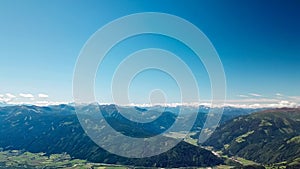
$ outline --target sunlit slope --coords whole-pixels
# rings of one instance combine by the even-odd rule
[[[285,161],[290,161],[299,157],[300,157],[300,108],[280,108],[282,109],[267,110],[235,118],[219,126],[209,139],[204,144],[212,146],[216,149],[221,150],[225,153],[231,156],[238,156],[258,162],[267,164]]]

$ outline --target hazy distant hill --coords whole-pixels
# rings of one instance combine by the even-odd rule
[[[299,160],[300,154],[300,108],[280,108],[282,109],[267,110],[235,118],[218,127],[211,137],[206,141],[205,145],[211,145],[216,149],[221,150],[225,153],[232,156],[238,156],[258,162],[267,164],[285,161]]]
[[[24,150],[32,152],[45,152],[49,154],[66,152],[73,157],[84,159],[94,162],[98,162],[155,167],[175,167],[198,166],[212,166],[223,163],[223,160],[204,149],[184,142],[179,143],[177,146],[162,154],[153,157],[140,159],[130,159],[111,154],[96,145],[84,132],[79,123],[73,107],[68,105],[60,105],[58,106],[39,107],[35,106],[13,106],[0,108],[0,147],[7,149],[15,149]],[[147,126],[134,131],[130,128],[131,123],[125,119],[113,108],[108,106],[104,106],[105,111],[104,114],[107,118],[115,127],[128,135],[133,134],[151,135],[162,132],[154,126]],[[164,127],[168,127],[169,123],[177,116],[169,112],[164,112],[165,116],[157,121],[163,123]],[[94,107],[83,107],[90,111]],[[150,133],[152,129],[155,133]],[[108,111],[112,109],[113,111]]]

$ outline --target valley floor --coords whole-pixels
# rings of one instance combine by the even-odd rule
[[[122,169],[129,168],[131,167],[127,167],[118,165],[114,165],[98,163],[92,163],[88,162],[85,160],[76,159],[72,159],[69,155],[65,153],[61,154],[53,154],[49,156],[48,156],[43,153],[34,153],[26,152],[19,150],[9,150],[7,151],[1,151],[0,154],[0,168],[13,169],[20,168],[35,168],[40,169],[38,168],[49,169],[63,168],[70,169],[105,169],[103,168],[112,169]]]

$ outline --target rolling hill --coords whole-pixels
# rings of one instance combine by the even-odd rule
[[[266,110],[234,118],[219,126],[209,139],[203,144],[207,146],[213,146],[217,150],[222,150],[226,154],[230,156],[239,156],[259,163],[268,164],[272,164],[281,162],[285,162],[287,164],[294,163],[294,165],[298,165],[300,154],[300,108],[279,108],[281,109]]]

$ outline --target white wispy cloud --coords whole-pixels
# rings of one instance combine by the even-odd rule
[[[20,93],[19,96],[26,98],[33,98],[34,96],[32,94],[26,93]]]
[[[261,97],[262,95],[255,93],[249,93],[250,96]]]
[[[32,105],[42,106],[53,105],[66,104],[69,102],[62,102],[50,100],[48,99],[49,97],[48,95],[43,93],[37,94],[36,98],[33,94],[29,93],[20,93],[17,95],[15,95],[10,93],[6,93],[4,94],[0,94],[0,102],[3,102],[7,104],[14,105],[23,105],[21,104]]]
[[[0,102],[6,102],[10,100],[10,99],[5,98],[1,97],[0,98]]]
[[[239,100],[226,100],[226,104],[224,105],[230,106],[244,108],[272,108],[289,107],[296,107],[300,106],[299,103],[300,100],[296,101],[296,100],[289,99],[285,99],[271,98],[263,98],[257,97],[259,98],[254,98]]]
[[[290,100],[295,101],[293,102],[298,102],[300,105],[300,96],[288,96],[287,98]]]
[[[6,93],[6,96],[9,98],[15,98],[16,96],[10,93]]]
[[[212,101],[210,100],[200,100],[199,102],[189,103],[166,103],[151,105],[153,104],[130,104],[124,106],[131,106],[148,107],[157,105],[174,107],[179,106],[189,106],[196,107],[200,105],[217,107],[228,106],[244,108],[263,108],[261,107],[267,108],[290,107],[300,107],[300,96],[289,96],[278,93],[274,93],[272,97],[266,97],[256,93],[250,93],[246,94],[236,95],[240,97],[239,99],[227,99],[224,104],[222,101],[214,101],[217,104],[211,105]],[[0,102],[4,102],[10,104],[14,104],[18,105],[23,104],[28,104],[40,106],[54,105],[61,104],[65,104],[69,102],[59,102],[49,99],[48,95],[43,93],[37,94],[35,98],[33,94],[27,93],[21,93],[16,95],[9,93],[4,94],[0,94]],[[104,103],[99,103],[102,104]]]
[[[299,105],[299,103],[293,101],[287,100],[270,99],[264,98],[258,98],[256,99],[248,99],[238,100],[240,99],[234,100],[226,100],[224,104],[218,104],[212,105],[210,100],[205,100],[204,102],[198,103],[168,103],[152,105],[153,104],[136,104],[120,105],[123,106],[131,106],[144,107],[159,106],[157,105],[171,107],[182,106],[197,107],[201,105],[203,106],[214,107],[222,107],[227,106],[241,108],[277,108],[288,107],[292,108],[300,106]],[[114,104],[112,103],[106,103],[109,104]]]
[[[244,95],[237,95],[240,97],[244,98],[248,98],[250,96]]]
[[[42,93],[38,94],[38,97],[41,98],[47,98],[50,97],[46,94],[43,94]]]
[[[13,100],[17,97],[16,96],[10,93],[5,93],[7,94],[1,94],[0,97],[0,102],[5,102],[5,103]]]

